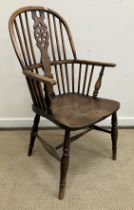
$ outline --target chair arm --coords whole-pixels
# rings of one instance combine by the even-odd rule
[[[95,61],[83,60],[78,60],[80,59],[76,60],[78,59],[74,60],[69,59],[67,60],[52,61],[50,62],[52,66],[53,65],[59,64],[57,65],[64,64],[71,64],[75,63],[80,64],[84,64],[98,66],[110,67],[114,67],[117,65],[113,63],[99,62]]]
[[[79,60],[74,60],[75,63],[83,64],[92,65],[99,66],[110,67],[114,67],[117,65],[113,63],[101,62],[95,61],[85,60],[81,60],[77,59]]]
[[[26,74],[26,77],[28,77],[32,79],[36,79],[34,80],[39,81],[45,83],[50,83],[51,85],[55,85],[56,83],[56,81],[50,78],[43,76],[37,74],[32,72],[29,70],[24,70],[23,72],[25,76]]]

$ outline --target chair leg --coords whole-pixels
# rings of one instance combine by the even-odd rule
[[[31,156],[32,154],[33,149],[35,140],[38,130],[38,126],[40,119],[40,115],[36,114],[34,120],[33,126],[31,130],[30,142],[28,152],[28,156]]]
[[[111,132],[112,146],[112,151],[113,155],[112,153],[112,159],[115,160],[116,160],[117,156],[117,141],[118,135],[117,120],[117,114],[115,111],[112,115],[112,121],[111,119],[112,127]]]
[[[59,198],[60,200],[64,198],[65,188],[66,183],[66,179],[69,163],[69,157],[70,141],[70,132],[71,131],[67,130],[65,132],[64,144],[63,149],[63,154],[61,162],[60,175],[60,179],[59,194]]]

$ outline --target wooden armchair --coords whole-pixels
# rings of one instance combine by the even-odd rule
[[[106,67],[115,67],[115,64],[82,60],[77,59],[76,53],[72,37],[68,26],[64,19],[56,12],[50,9],[42,7],[25,7],[14,12],[11,17],[9,23],[9,29],[12,43],[26,79],[33,103],[32,108],[35,113],[35,117],[31,133],[31,138],[28,153],[29,157],[32,153],[35,140],[36,137],[48,152],[60,162],[61,173],[60,178],[59,199],[63,199],[67,172],[69,164],[69,159],[70,143],[76,140],[93,129],[111,134],[112,144],[112,156],[113,160],[116,160],[117,145],[117,137],[118,133],[117,128],[117,115],[116,113],[120,106],[117,101],[110,100],[97,97],[100,89],[103,75]],[[40,120],[40,116],[44,117],[54,123],[61,128],[65,130],[64,142],[55,148],[51,146],[38,135],[38,125]],[[112,117],[111,122],[112,126],[111,130],[103,129],[95,124],[110,116]],[[71,137],[70,136],[70,131],[85,129],[80,133]],[[56,151],[61,148],[63,146],[63,155],[61,159]],[[98,75],[94,82],[94,77],[97,73]]]

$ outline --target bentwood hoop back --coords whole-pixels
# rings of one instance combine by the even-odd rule
[[[68,26],[64,19],[55,11],[42,7],[24,7],[14,12],[9,21],[9,30],[14,49],[21,65],[23,73],[26,79],[33,103],[32,108],[35,113],[35,117],[31,133],[31,138],[28,153],[29,157],[32,153],[34,144],[36,137],[42,144],[48,153],[57,159],[60,163],[61,168],[59,194],[59,199],[63,198],[64,194],[67,172],[69,164],[69,159],[70,143],[76,140],[88,132],[93,129],[111,134],[112,144],[112,156],[114,161],[116,159],[117,147],[117,138],[118,134],[117,125],[117,111],[119,108],[119,102],[111,100],[99,98],[98,95],[101,86],[104,70],[108,67],[115,67],[115,64],[82,60],[77,59],[76,52],[71,34]],[[42,137],[38,135],[38,125],[40,120],[40,116],[44,117],[54,123],[61,128],[65,130],[65,135],[63,143],[54,148],[47,143]],[[111,130],[103,129],[95,124],[110,116],[112,117],[111,122],[112,126]],[[71,137],[70,136],[70,131],[85,129],[80,133]],[[63,154],[60,158],[56,150],[57,150],[63,147]]]

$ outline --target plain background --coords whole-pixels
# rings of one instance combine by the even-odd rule
[[[44,1],[42,0],[5,0],[0,2],[0,100],[1,98],[0,107],[0,127],[16,127],[31,126],[32,122],[33,114],[31,110],[31,101],[24,77],[22,74],[21,69],[12,47],[8,30],[8,21],[10,16],[13,11],[23,6],[30,5],[38,5],[48,7],[60,13],[68,23],[70,27],[73,36],[77,51],[78,58],[102,61],[113,62],[117,64],[116,68],[110,68],[105,71],[101,92],[101,96],[117,100],[121,102],[121,108],[118,113],[119,119],[119,125],[131,126],[134,125],[134,98],[133,94],[134,84],[134,64],[133,66],[134,58],[134,0],[83,0],[85,1],[77,0],[61,0],[63,1],[55,0]],[[46,126],[51,125],[47,120],[41,123]],[[110,125],[110,119],[102,123],[105,125]]]

